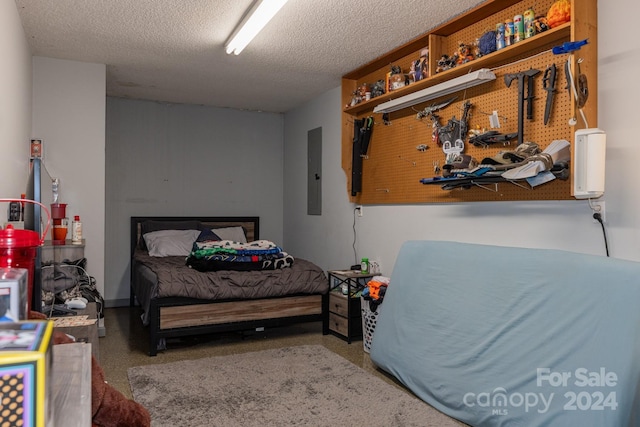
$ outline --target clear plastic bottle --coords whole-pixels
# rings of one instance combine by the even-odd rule
[[[75,215],[72,224],[72,244],[82,244],[82,224],[78,215]]]

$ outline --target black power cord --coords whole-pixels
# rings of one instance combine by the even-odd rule
[[[353,242],[352,246],[353,250],[354,258],[355,263],[358,264],[358,269],[359,267],[356,249],[357,234],[356,227],[356,212],[360,209],[359,207],[355,207],[353,211],[353,223],[352,227],[353,231]]]
[[[609,257],[609,252],[607,239],[606,232],[602,218],[602,215],[598,212],[594,212],[593,214],[593,218],[599,222],[602,228],[606,252],[606,256]]]

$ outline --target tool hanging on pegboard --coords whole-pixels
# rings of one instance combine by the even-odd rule
[[[366,117],[368,118],[354,120],[354,134],[352,152],[352,170],[351,195],[355,196],[362,191],[362,183],[363,159],[367,154],[373,128],[374,121],[372,117]]]
[[[527,83],[529,90],[529,94],[527,95],[528,105],[528,110],[532,108],[533,97],[530,97],[535,76],[540,73],[540,70],[534,69],[530,69],[526,71],[515,73],[505,74],[504,79],[506,86],[510,87],[513,80],[518,80],[518,145],[522,144],[524,140],[524,112],[525,90],[525,78],[527,78]]]

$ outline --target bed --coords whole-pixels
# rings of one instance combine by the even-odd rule
[[[326,314],[328,307],[328,281],[323,270],[308,260],[289,256],[290,265],[279,267],[263,261],[264,268],[221,269],[220,261],[211,271],[198,267],[201,271],[187,265],[194,257],[185,257],[183,252],[189,238],[199,238],[212,230],[225,241],[236,241],[243,237],[250,244],[259,240],[259,217],[171,217],[131,216],[131,272],[130,305],[140,304],[143,310],[142,323],[149,328],[149,355],[154,356],[163,349],[167,338],[222,332],[257,330],[262,328],[322,320],[324,334],[328,329]]]

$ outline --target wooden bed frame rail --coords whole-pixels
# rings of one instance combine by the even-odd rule
[[[265,299],[215,302],[185,298],[166,298],[152,299],[150,313],[149,356],[157,356],[157,344],[162,339],[204,334],[256,330],[260,328],[284,326],[294,324],[323,320],[323,334],[328,332],[328,322],[324,315],[328,309],[328,294],[323,295],[306,295]]]

